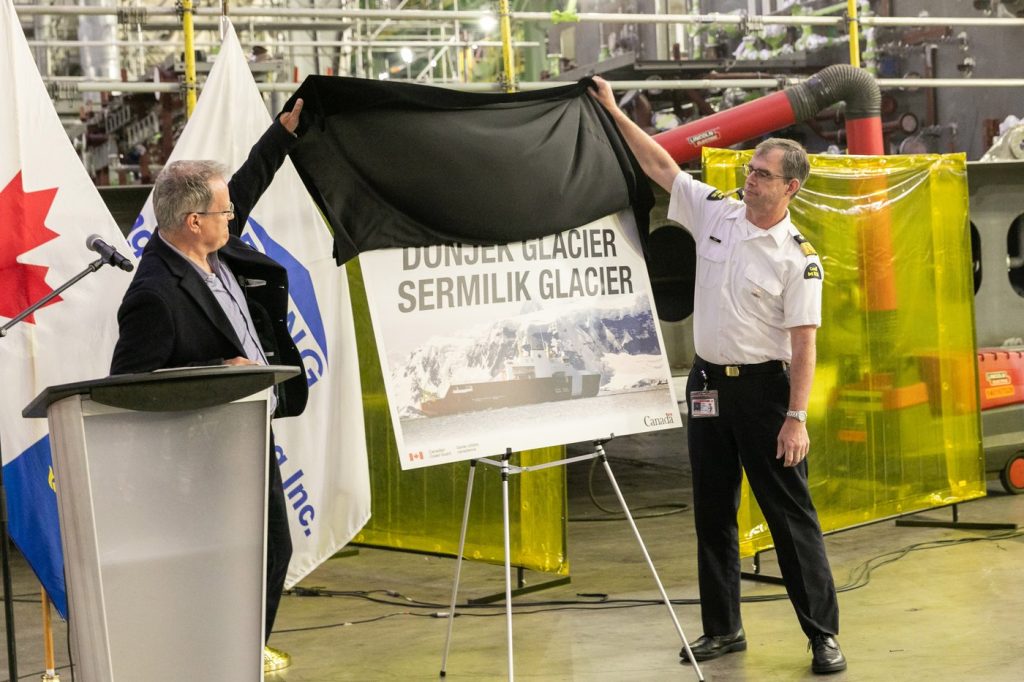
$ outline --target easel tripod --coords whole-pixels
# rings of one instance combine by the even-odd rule
[[[500,468],[502,484],[502,500],[505,585],[507,658],[508,678],[514,680],[513,642],[512,631],[512,592],[511,573],[508,484],[510,475],[519,474],[596,459],[602,464],[649,568],[698,680],[703,682],[704,678],[696,661],[667,594],[610,467],[603,446],[608,440],[594,441],[594,452],[531,466],[514,466],[509,463],[512,449],[507,449],[499,461],[487,458],[480,458],[471,461],[450,604],[448,615],[448,626],[440,673],[441,678],[446,675],[446,667],[453,628],[459,583],[476,465],[481,463]]]

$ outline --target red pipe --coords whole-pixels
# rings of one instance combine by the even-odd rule
[[[703,146],[726,147],[747,140],[769,131],[781,129],[797,122],[789,100],[783,91],[778,91],[752,102],[710,115],[669,131],[653,136],[655,140],[669,152],[673,159],[680,163],[699,158]]]
[[[853,119],[847,118],[846,125],[848,144],[848,154],[855,155],[885,155],[883,139],[882,122],[880,117]]]
[[[726,147],[810,118],[823,109],[840,101],[846,101],[846,125],[849,154],[879,155],[884,153],[880,108],[881,96],[875,79],[863,70],[847,65],[834,65],[821,70],[804,82],[739,106],[708,116],[655,136],[655,140],[664,147],[677,162],[681,163],[699,158],[703,146]]]

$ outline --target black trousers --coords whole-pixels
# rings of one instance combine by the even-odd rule
[[[282,479],[276,455],[273,435],[271,432],[270,446],[267,535],[265,640],[269,640],[277,614],[293,549],[288,523],[286,503]]]
[[[690,415],[687,422],[689,454],[692,466],[695,522],[698,542],[698,573],[704,634],[725,636],[741,628],[740,603],[740,570],[737,517],[742,474],[745,470],[751,489],[768,522],[786,589],[805,635],[838,634],[838,603],[818,518],[807,487],[807,460],[794,467],[784,467],[782,459],[776,459],[777,437],[785,419],[789,398],[789,375],[781,369],[769,373],[735,377],[717,376],[707,371],[707,389],[718,391],[719,417],[693,418],[691,392],[705,388],[699,358],[687,382],[686,392]]]

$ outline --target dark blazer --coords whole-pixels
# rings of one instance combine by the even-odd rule
[[[111,374],[146,372],[164,368],[223,364],[224,360],[244,355],[244,350],[227,317],[206,284],[190,263],[174,251],[155,232],[144,250],[137,270],[118,311],[119,337],[112,357]],[[217,254],[230,268],[242,286],[253,322],[269,363],[303,368],[301,357],[287,329],[288,282],[285,268],[272,259],[250,247],[238,238],[252,208],[270,183],[295,140],[276,120],[253,148],[247,160],[227,183],[236,214],[229,226],[230,240]],[[282,417],[302,414],[309,394],[304,372],[278,386],[278,406],[274,416]]]

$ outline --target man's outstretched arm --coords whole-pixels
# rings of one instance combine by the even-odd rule
[[[618,106],[609,83],[600,77],[594,76],[593,80],[597,89],[591,88],[589,92],[610,114],[645,173],[667,192],[671,192],[673,183],[680,170],[678,165],[664,148],[655,141],[625,114]]]
[[[229,224],[230,234],[240,235],[252,209],[273,180],[275,174],[285,160],[289,151],[298,141],[296,135],[304,100],[298,99],[291,110],[283,113],[271,125],[251,149],[247,159],[232,176],[228,183],[231,200],[234,205],[235,216]]]

